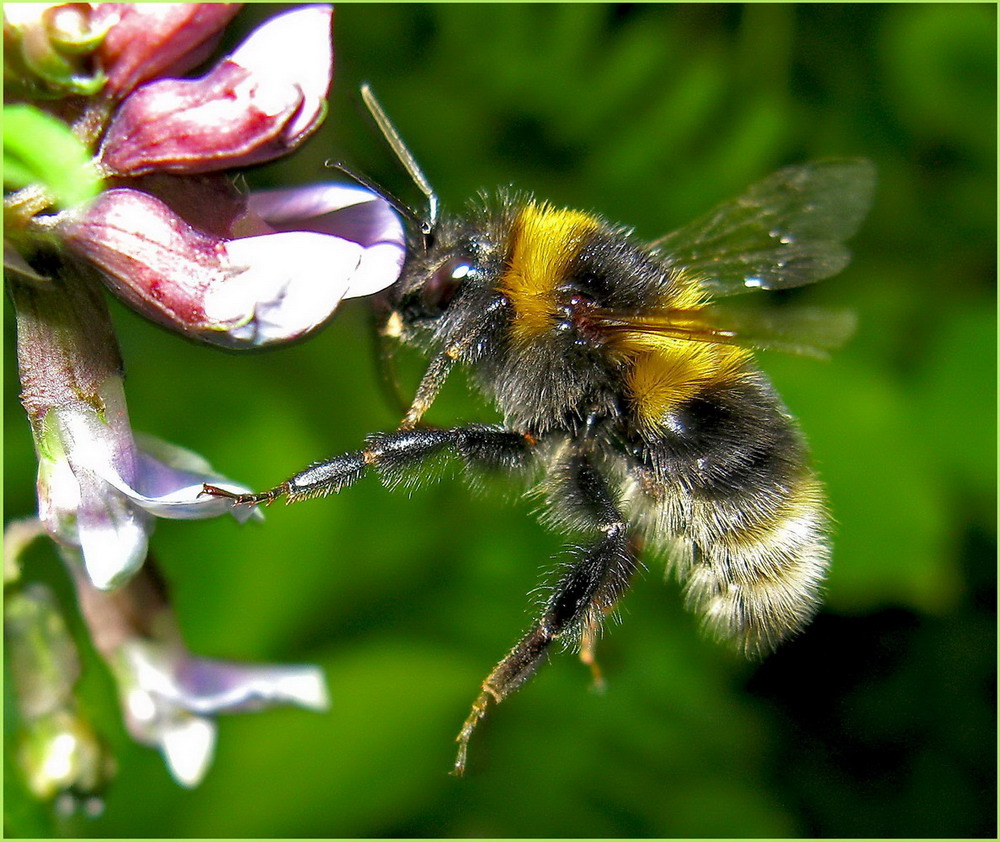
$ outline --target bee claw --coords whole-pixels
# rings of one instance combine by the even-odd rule
[[[237,500],[240,495],[234,493],[213,485],[205,483],[201,492],[200,491],[198,496],[210,496]]]
[[[250,506],[260,504],[271,504],[280,493],[285,493],[283,488],[275,489],[265,492],[246,494],[240,494],[209,484],[204,484],[199,496],[204,495],[232,500],[235,505],[245,505]]]

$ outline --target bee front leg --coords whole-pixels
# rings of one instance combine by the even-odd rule
[[[239,504],[268,504],[283,496],[289,503],[337,492],[355,483],[369,470],[374,471],[390,486],[405,482],[423,465],[436,456],[449,451],[458,455],[471,467],[490,469],[514,469],[527,462],[536,442],[532,436],[497,426],[474,424],[450,429],[428,428],[403,429],[369,436],[364,449],[314,463],[272,489],[252,494],[238,494],[210,485],[205,485],[203,493],[232,499]]]
[[[578,452],[559,470],[555,481],[561,485],[563,494],[574,508],[577,521],[585,520],[600,535],[590,546],[579,551],[566,565],[536,623],[488,675],[457,738],[459,747],[452,774],[463,775],[466,764],[468,744],[475,727],[485,715],[490,704],[498,704],[528,680],[538,668],[552,641],[574,635],[580,637],[585,652],[592,654],[600,624],[625,592],[638,565],[634,543],[630,540],[628,526],[611,495],[604,479],[583,452]]]

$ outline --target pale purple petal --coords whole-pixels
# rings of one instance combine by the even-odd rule
[[[129,731],[138,741],[160,747],[175,778],[185,786],[194,786],[201,780],[210,762],[215,740],[215,724],[207,717],[214,714],[251,711],[278,704],[292,704],[315,710],[324,710],[330,705],[325,680],[319,668],[307,665],[250,665],[193,657],[177,643],[132,639],[123,644],[117,660],[117,670]]]
[[[115,663],[127,729],[134,739],[144,744],[159,747],[175,780],[187,787],[194,787],[202,780],[212,760],[216,738],[216,725],[212,720],[193,714],[177,701],[176,683],[173,676],[174,663],[179,655],[172,647],[156,642],[136,638],[123,642]]]
[[[189,657],[179,662],[175,676],[181,701],[186,709],[194,713],[247,712],[278,704],[293,704],[310,709],[321,711],[329,708],[329,699],[322,670],[310,665],[250,665],[196,657]]]
[[[138,449],[139,475],[137,485],[141,492],[131,488],[120,488],[133,502],[156,517],[171,519],[203,519],[228,513],[241,523],[250,519],[263,520],[263,514],[257,507],[239,506],[224,498],[213,498],[202,493],[203,485],[207,483],[239,494],[251,492],[251,488],[235,482],[214,470],[204,458],[194,452],[146,434],[135,434]]]
[[[371,294],[387,287],[398,278],[406,257],[406,234],[398,215],[385,200],[362,187],[333,183],[256,192],[249,195],[248,209],[277,230],[306,230],[329,234],[364,246],[365,252],[349,282],[343,297],[355,297]]]

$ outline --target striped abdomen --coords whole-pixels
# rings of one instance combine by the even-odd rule
[[[651,544],[669,549],[671,561],[685,585],[688,601],[716,636],[734,641],[750,654],[764,654],[784,638],[800,629],[813,615],[829,559],[827,520],[822,489],[810,466],[803,438],[766,378],[746,364],[720,378],[704,381],[699,389],[676,403],[652,424],[647,416],[641,446],[642,480],[634,485],[629,498]]]

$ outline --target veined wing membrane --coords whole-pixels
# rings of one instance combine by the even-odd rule
[[[782,169],[758,183],[737,199],[722,204],[692,223],[652,243],[671,264],[700,280],[703,287],[714,298],[756,289],[781,289],[804,285],[836,274],[848,264],[851,255],[842,242],[855,233],[871,203],[876,174],[871,162],[861,159],[828,159]]]
[[[737,345],[758,349],[782,351],[826,359],[829,353],[844,344],[855,331],[856,319],[852,311],[801,307],[786,307],[778,309],[743,309],[712,305],[692,310],[664,309],[635,313],[616,313],[606,310],[599,310],[592,314],[608,336],[644,334],[669,338]]]

